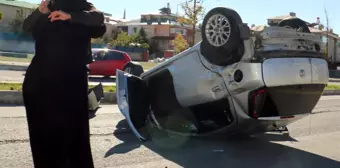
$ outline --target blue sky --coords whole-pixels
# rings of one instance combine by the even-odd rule
[[[334,29],[335,32],[340,34],[340,0],[204,0],[204,5],[207,11],[217,6],[223,6],[235,9],[241,16],[244,22],[250,24],[248,25],[254,24],[258,25],[262,24],[266,24],[266,18],[273,16],[284,15],[294,11],[298,17],[310,22],[315,21],[317,17],[320,17],[321,23],[326,23],[324,8],[326,8],[328,12],[330,27]],[[126,10],[127,19],[134,19],[139,18],[141,13],[156,12],[160,8],[166,6],[167,2],[169,2],[173,13],[176,13],[177,5],[186,0],[87,0],[94,4],[99,9],[107,13],[111,13],[115,17],[122,17],[125,8]],[[41,0],[26,0],[30,2],[39,3]],[[180,6],[179,8],[179,13],[182,13]]]

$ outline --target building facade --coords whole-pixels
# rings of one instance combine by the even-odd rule
[[[0,31],[5,32],[7,32],[11,30],[10,24],[16,17],[22,13],[24,18],[25,18],[35,10],[38,6],[37,4],[30,3],[22,1],[10,0],[0,0]]]
[[[137,33],[142,27],[147,33],[149,39],[157,43],[160,51],[174,50],[172,44],[171,46],[171,41],[174,40],[177,34],[181,34],[186,41],[188,42],[192,41],[193,37],[193,31],[190,25],[177,24],[177,16],[172,14],[168,15],[168,14],[153,13],[155,14],[141,14],[141,18],[125,22],[119,23],[116,26],[130,35]],[[195,41],[199,40],[199,38],[195,38]]]

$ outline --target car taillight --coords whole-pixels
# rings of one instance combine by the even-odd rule
[[[251,92],[249,102],[249,115],[254,118],[258,118],[259,117],[266,97],[266,94],[265,89],[261,89],[259,90],[258,90]]]

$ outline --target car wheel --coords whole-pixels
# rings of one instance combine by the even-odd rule
[[[141,65],[137,65],[132,63],[129,63],[124,67],[123,71],[138,77],[144,72],[142,67]]]
[[[242,56],[244,51],[239,51],[243,43],[241,35],[240,25],[243,25],[242,20],[238,13],[232,9],[222,7],[218,7],[209,11],[203,20],[201,36],[202,34],[201,52],[204,57],[210,62],[217,65],[224,66],[229,65],[240,60]],[[237,56],[236,58],[235,53]]]

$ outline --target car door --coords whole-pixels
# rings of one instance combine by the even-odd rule
[[[145,126],[146,118],[150,111],[150,105],[147,94],[147,86],[145,82],[141,79],[128,73],[124,72],[120,70],[117,70],[116,79],[117,104],[120,111],[124,115],[129,126],[133,133],[141,140],[146,140],[146,137],[142,135],[139,131],[139,129]]]
[[[118,69],[122,69],[122,67],[124,63],[124,56],[121,52],[115,51],[110,51],[106,53],[105,58],[105,62],[106,60],[104,67],[103,65],[104,72],[106,75],[115,76],[116,74],[116,70]]]
[[[92,56],[94,61],[89,65],[90,73],[90,75],[104,75],[104,71],[103,67],[105,66],[105,61],[103,52],[105,51],[95,51]]]

